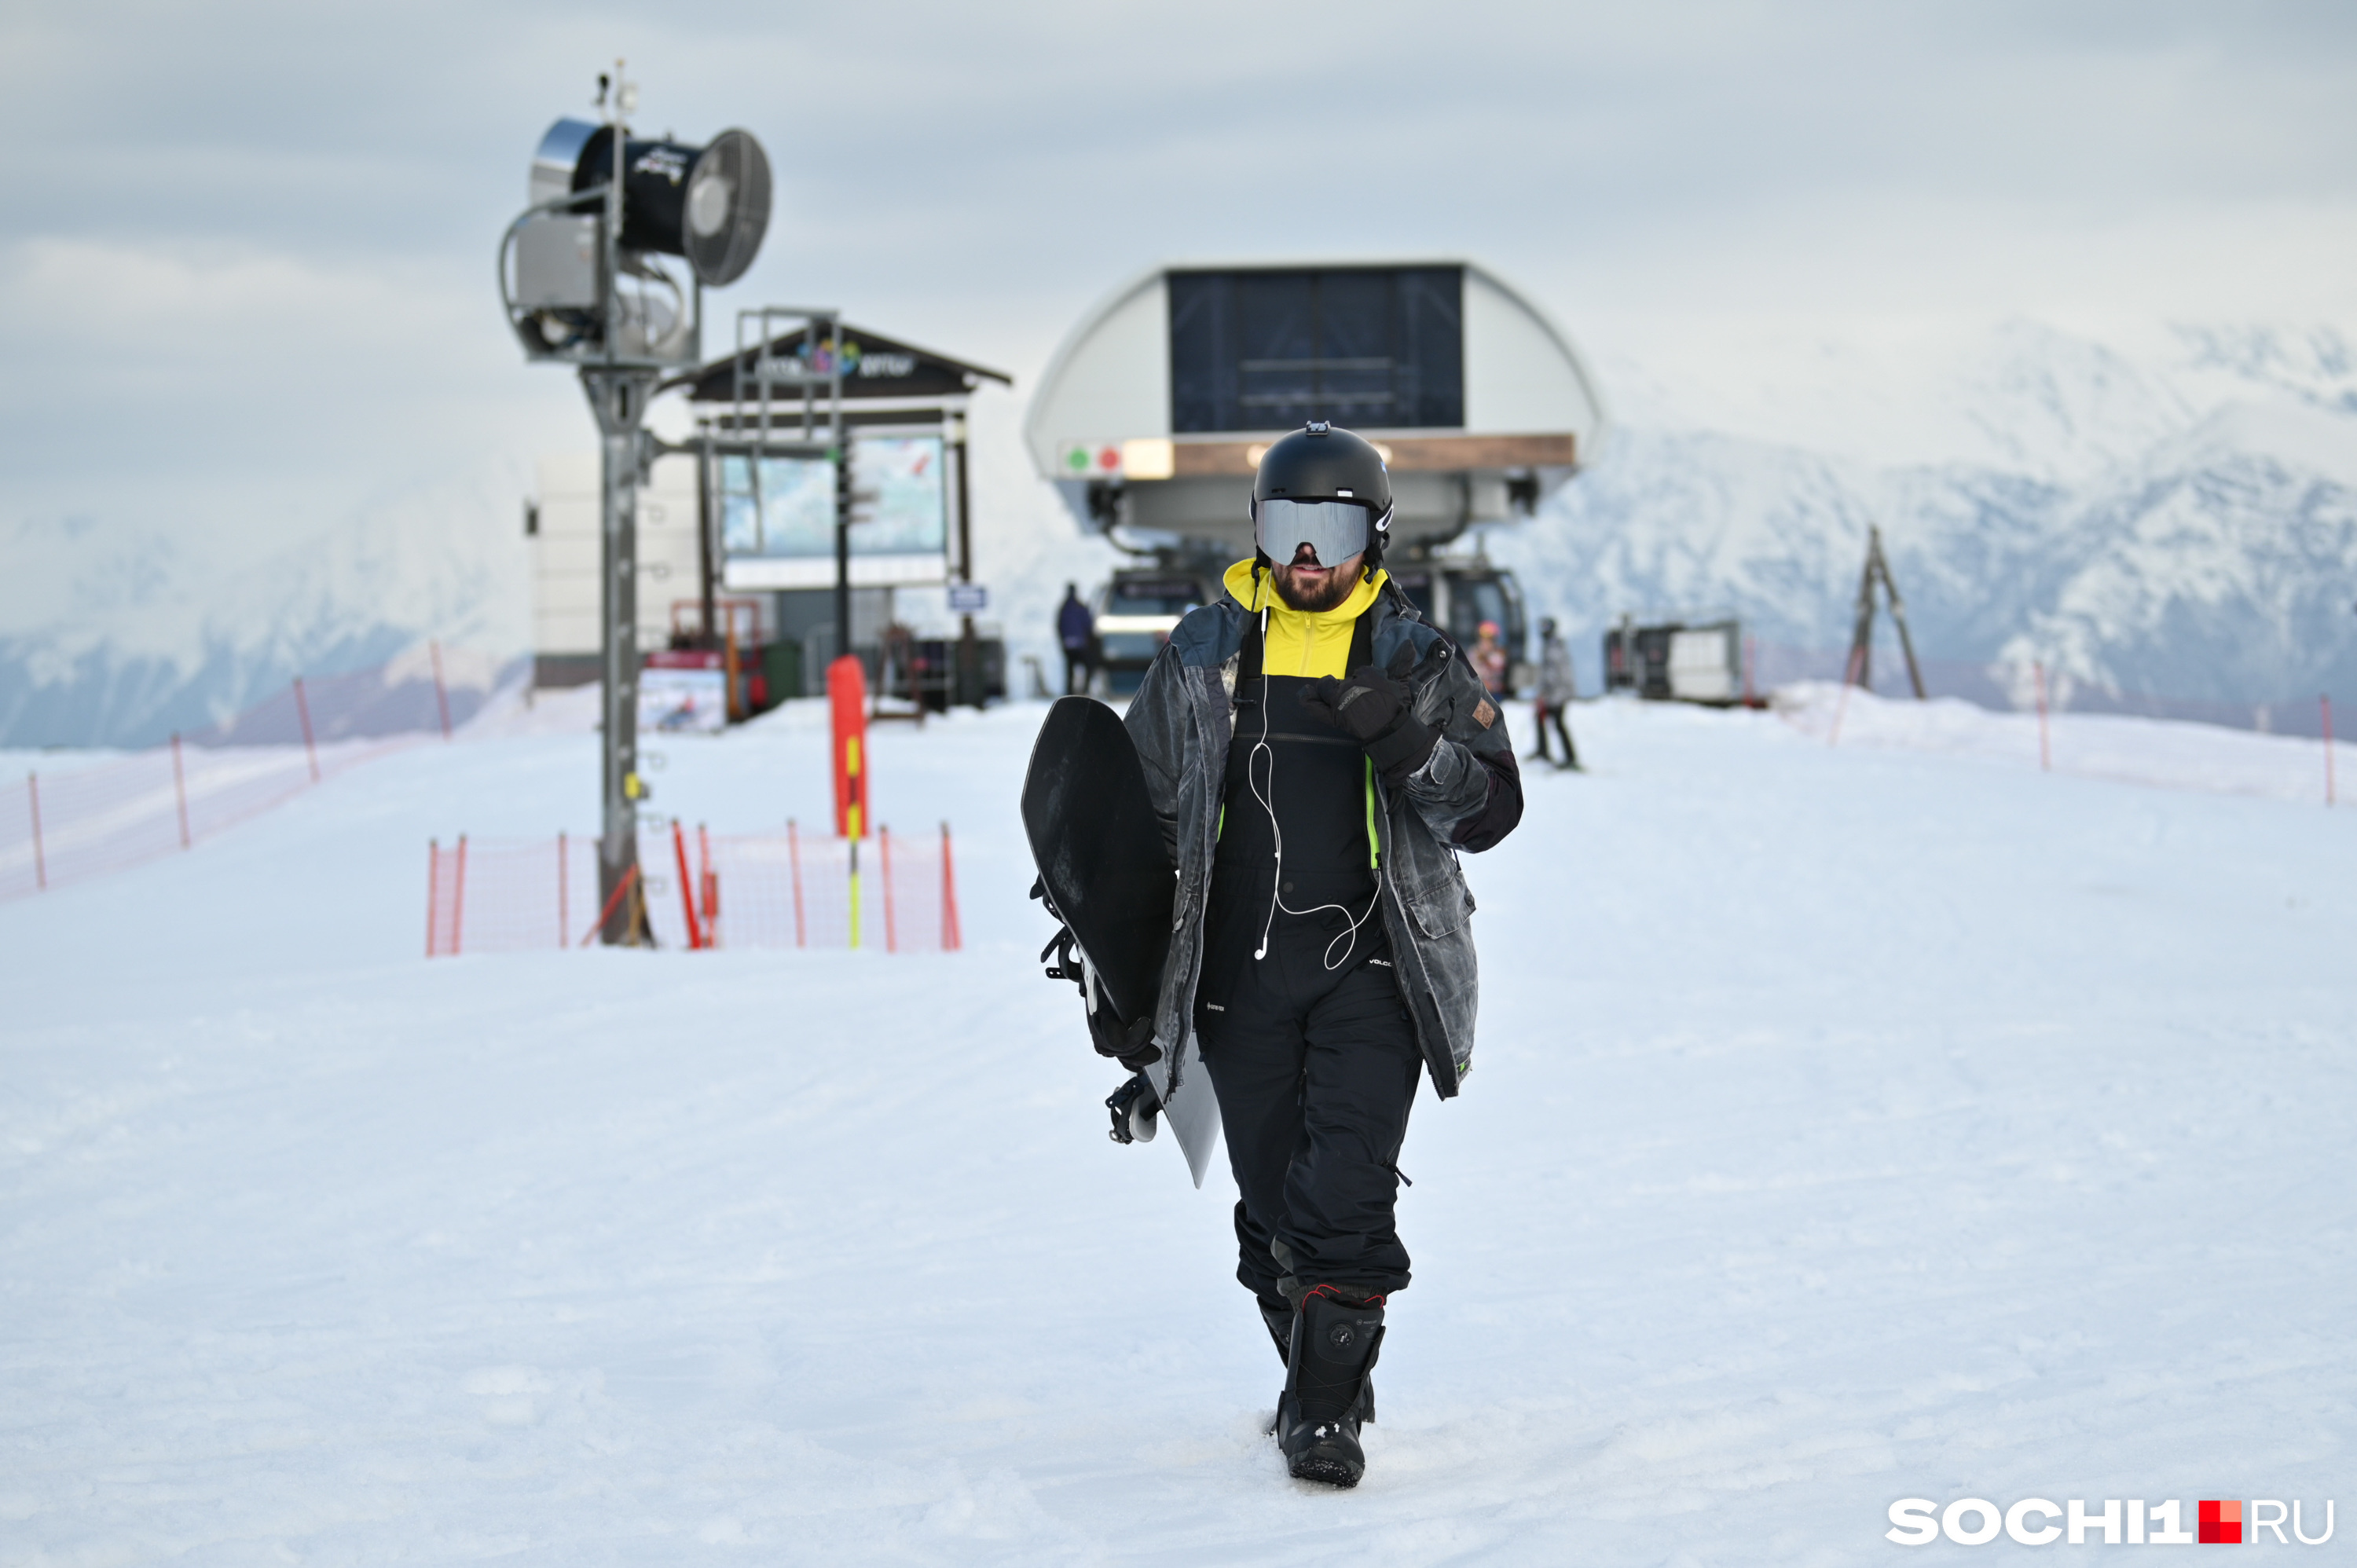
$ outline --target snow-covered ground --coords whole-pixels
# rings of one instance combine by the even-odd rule
[[[1824,740],[1777,716],[1589,703],[1574,717],[1588,776],[1533,770],[1524,827],[1470,869],[1487,982],[1477,1067],[1460,1101],[1418,1106],[1401,1217],[1418,1277],[1394,1303],[1366,1484],[1342,1494],[1290,1483],[1262,1432],[1280,1372],[1232,1267],[1225,1177],[1192,1190],[1173,1146],[1114,1147],[1098,1103],[1115,1078],[1086,1048],[1070,990],[1043,982],[1014,803],[1036,705],[875,736],[878,817],[957,826],[967,949],[958,955],[576,952],[423,961],[424,841],[592,826],[594,739],[524,732],[392,756],[190,854],[0,908],[0,1563],[892,1562],[1847,1563],[1883,1555],[1893,1498],[2305,1498],[2310,1534],[2357,1448],[2357,1192],[2346,1155],[2357,1095],[2357,810],[2040,773],[2018,760]],[[721,738],[665,740],[655,805],[736,831],[823,815],[823,729],[803,709]]]
[[[2323,740],[2119,714],[2062,712],[2041,721],[2036,712],[1995,712],[1953,697],[1921,702],[1882,697],[1835,682],[1803,681],[1777,690],[1771,706],[1795,726],[1831,746],[1914,749],[2117,782],[2261,796],[2304,804],[2326,805],[2357,791],[2357,746],[2338,737],[2329,755]]]

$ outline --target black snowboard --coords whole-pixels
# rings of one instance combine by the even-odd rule
[[[1176,878],[1131,738],[1114,710],[1088,697],[1068,696],[1052,703],[1035,742],[1020,800],[1025,829],[1043,886],[1092,974],[1096,996],[1125,1024],[1154,1012],[1170,938]],[[1176,1048],[1165,1041],[1163,1059],[1146,1069],[1200,1187],[1219,1128],[1216,1106],[1190,1031]]]

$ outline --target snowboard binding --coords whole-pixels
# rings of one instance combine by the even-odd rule
[[[1141,1069],[1119,1087],[1104,1102],[1111,1113],[1112,1126],[1109,1136],[1114,1143],[1124,1144],[1152,1142],[1157,1132],[1161,1102],[1146,1074]]]
[[[1071,980],[1087,999],[1089,989],[1083,959],[1079,952],[1072,931],[1044,886],[1044,879],[1036,878],[1028,894],[1030,898],[1040,901],[1049,917],[1059,921],[1059,929],[1040,951],[1039,960],[1045,966],[1044,974],[1049,980]]]

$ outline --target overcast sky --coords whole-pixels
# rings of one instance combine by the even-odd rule
[[[491,256],[547,123],[589,113],[596,75],[620,54],[643,87],[638,126],[696,141],[734,124],[761,138],[780,176],[776,219],[759,264],[716,303],[828,302],[861,322],[1033,378],[1071,320],[1118,279],[1162,259],[1470,254],[1523,285],[1600,358],[1698,389],[1768,343],[1963,330],[2018,315],[2101,331],[2176,321],[2357,322],[2357,5],[2342,4],[1744,4],[1301,6],[1188,5],[530,5],[496,4],[133,5],[16,0],[0,13],[0,111],[8,136],[0,233],[0,524],[68,516],[169,522],[238,551],[296,534],[490,458],[587,446],[590,426],[569,376],[522,363],[498,317]]]

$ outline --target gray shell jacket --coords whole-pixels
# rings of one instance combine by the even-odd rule
[[[1518,823],[1523,803],[1518,768],[1501,716],[1461,651],[1422,618],[1399,588],[1387,583],[1369,610],[1372,662],[1387,669],[1404,646],[1415,660],[1414,713],[1441,736],[1429,759],[1395,787],[1375,779],[1379,902],[1394,957],[1394,970],[1437,1091],[1453,1097],[1470,1065],[1477,1009],[1477,961],[1469,921],[1476,904],[1458,865],[1457,851],[1489,849]],[[1160,987],[1154,1037],[1175,1062],[1191,1023],[1202,955],[1204,925],[1234,711],[1232,698],[1249,611],[1230,594],[1187,614],[1150,667],[1125,718],[1178,872],[1171,940]]]
[[[1577,692],[1570,652],[1561,637],[1550,635],[1543,640],[1537,695],[1538,701],[1549,709],[1561,709],[1576,699]]]

